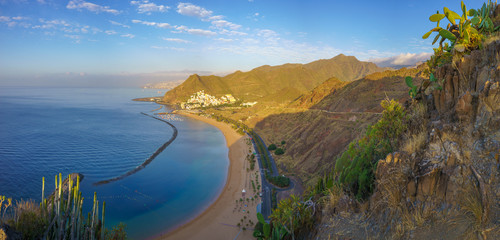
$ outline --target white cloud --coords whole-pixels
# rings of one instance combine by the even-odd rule
[[[130,1],[131,5],[136,5],[139,13],[145,13],[149,15],[152,13],[150,12],[164,12],[169,11],[167,10],[171,8],[168,6],[162,5],[158,5],[147,0],[144,0],[140,1]]]
[[[263,29],[265,30],[261,30],[256,34],[259,36],[265,38],[277,37],[278,35],[275,31],[267,29]]]
[[[10,22],[11,21],[10,17],[6,16],[0,16],[0,22]]]
[[[213,26],[215,26],[217,28],[226,28],[226,27],[233,30],[237,30],[237,29],[241,28],[241,25],[236,24],[229,22],[225,20],[215,20],[211,22]]]
[[[151,22],[139,20],[132,20],[133,23],[143,24],[149,26],[153,26],[161,28],[167,28],[165,29],[172,28],[172,26],[171,25],[167,23],[163,23]]]
[[[213,11],[204,8],[190,3],[179,3],[177,7],[177,12],[182,15],[190,16],[199,18],[203,21],[210,22],[212,26],[209,28],[219,30],[219,33],[232,36],[233,35],[238,35],[240,36],[247,35],[247,33],[235,31],[242,27],[241,25],[233,23],[224,19],[225,17],[221,15],[212,15]],[[180,32],[184,31],[192,34],[210,36],[216,35],[216,33],[212,31],[208,30],[196,29],[188,29],[184,26],[176,27],[179,33]]]
[[[70,0],[67,5],[66,8],[70,9],[74,9],[78,10],[85,9],[89,11],[97,13],[104,12],[108,13],[115,14],[115,15],[120,13],[120,11],[113,9],[112,9],[108,6],[103,6],[81,0]]]
[[[117,22],[113,21],[110,20],[109,22],[114,25],[120,26],[126,28],[130,28],[130,26]]]
[[[37,0],[38,3],[42,4],[46,4],[46,1],[44,0]]]
[[[227,52],[234,54],[245,56],[261,57],[265,63],[272,64],[281,64],[287,62],[305,63],[320,59],[325,59],[330,58],[342,52],[338,49],[333,48],[327,45],[311,44],[284,39],[276,38],[276,44],[269,44],[268,39],[261,37],[263,36],[272,37],[278,35],[274,31],[271,30],[267,31],[260,31],[254,35],[256,37],[248,37],[232,43],[229,41],[224,44],[212,45],[210,50],[217,51]],[[261,36],[256,36],[259,32]]]
[[[189,3],[179,3],[177,7],[177,11],[179,14],[189,16],[201,18],[206,18],[211,16],[213,12],[199,6]]]
[[[14,17],[4,16],[0,16],[0,23],[2,22],[8,26],[8,27],[12,27],[19,26],[27,28],[31,27],[31,24],[24,21],[29,19],[26,17],[18,16]]]
[[[207,19],[210,21],[212,21],[221,20],[225,17],[221,15],[214,15],[216,16],[211,16]]]
[[[73,40],[74,40],[75,43],[80,43],[82,38],[80,35],[71,35],[65,34],[64,36]]]
[[[12,17],[13,20],[17,20],[18,21],[22,20],[26,20],[29,18],[18,16],[16,17]]]
[[[257,32],[257,35],[265,40],[264,42],[269,45],[278,44],[278,43],[280,39],[278,36],[279,36],[275,31],[267,29],[265,29]]]
[[[233,39],[219,38],[215,40],[217,40],[223,42],[233,42],[234,40]]]
[[[163,38],[163,40],[170,41],[170,42],[183,43],[190,43],[190,41],[182,39],[176,38]]]
[[[151,46],[151,48],[165,50],[171,50],[180,51],[184,51],[187,49],[183,48],[169,47],[155,46]]]
[[[427,53],[423,52],[425,53],[405,53],[407,54],[402,53],[398,55],[390,57],[380,58],[372,58],[367,61],[369,61],[374,63],[382,67],[401,66],[412,66],[420,62],[428,60],[432,54],[433,53]]]
[[[229,30],[225,29],[221,29],[223,30],[219,31],[220,34],[231,36],[244,36],[248,35],[248,34],[244,32]]]
[[[55,19],[57,20],[46,20],[42,18],[40,18],[39,21],[42,24],[40,25],[36,25],[31,28],[36,29],[58,29],[62,31],[68,32],[68,29],[74,26],[72,26],[67,22],[63,20]],[[76,28],[79,28],[77,25]]]
[[[214,32],[209,30],[197,29],[187,28],[189,27],[184,26],[180,25],[182,26],[177,26],[174,28],[178,31],[172,31],[175,33],[179,33],[184,32],[195,35],[208,36],[212,36],[218,34]]]
[[[112,30],[108,30],[104,32],[108,35],[112,35],[117,34],[117,32]]]
[[[120,35],[121,37],[134,38],[135,36],[135,35],[128,33],[130,34],[126,34]]]

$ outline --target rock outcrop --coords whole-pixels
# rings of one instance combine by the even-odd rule
[[[500,216],[498,205],[500,201],[500,68],[500,40],[497,40],[453,63],[445,65],[437,69],[435,77],[443,83],[441,90],[436,90],[424,98],[430,118],[425,129],[427,137],[423,148],[411,153],[397,153],[389,154],[387,158],[379,161],[376,172],[377,190],[372,198],[381,198],[379,190],[384,190],[388,187],[380,185],[393,176],[393,169],[408,169],[403,173],[406,177],[399,183],[405,187],[391,189],[399,193],[388,193],[392,196],[401,196],[400,201],[409,203],[413,207],[417,202],[426,205],[433,204],[436,212],[452,208],[470,211],[470,205],[474,200],[478,211],[473,214],[482,228],[478,227],[480,235],[484,238],[495,233],[480,230],[492,225],[496,229]]]

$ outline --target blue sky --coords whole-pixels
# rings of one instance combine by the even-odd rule
[[[425,59],[432,52],[431,39],[422,40],[421,36],[435,25],[428,20],[429,16],[445,6],[458,12],[461,1],[412,0],[358,1],[344,1],[244,0],[188,1],[156,0],[107,0],[0,0],[0,85],[40,85],[47,84],[96,85],[135,85],[150,82],[184,79],[190,73],[213,74],[223,74],[238,70],[247,71],[261,65],[277,65],[287,63],[305,63],[319,59],[331,58],[341,53],[354,56],[361,60],[379,61],[385,58],[397,63],[409,63]],[[484,1],[464,1],[469,8],[479,8]]]

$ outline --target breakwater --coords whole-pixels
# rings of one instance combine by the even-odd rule
[[[147,159],[140,165],[133,169],[119,176],[112,178],[100,181],[94,183],[94,185],[101,185],[106,184],[117,181],[136,173],[144,168],[149,164],[168,146],[176,139],[178,132],[177,128],[172,124],[160,118],[141,112],[144,115],[155,119],[163,122],[169,125],[173,129],[173,133],[171,138],[161,146]]]

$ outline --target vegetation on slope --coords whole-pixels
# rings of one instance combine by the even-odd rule
[[[127,239],[123,224],[113,227],[112,232],[104,228],[105,222],[105,201],[102,205],[102,217],[99,217],[99,203],[95,193],[92,211],[86,216],[82,214],[83,198],[79,189],[80,175],[76,173],[76,179],[71,174],[64,182],[60,173],[55,179],[55,184],[56,188],[52,195],[47,198],[44,197],[44,193],[45,179],[42,180],[42,202],[38,205],[32,200],[21,200],[13,204],[10,197],[4,205],[5,196],[0,196],[0,225],[6,223],[12,227],[20,234],[19,238],[26,239]]]
[[[363,137],[356,142],[349,144],[348,148],[336,162],[335,167],[335,172],[339,181],[346,191],[354,195],[359,199],[365,199],[370,196],[373,191],[375,176],[375,172],[378,160],[383,158],[389,153],[398,148],[398,139],[402,133],[407,129],[406,125],[407,117],[404,109],[399,103],[393,100],[384,100],[381,104],[384,109],[381,119],[375,124],[369,127]]]
[[[300,223],[294,218],[311,219],[311,214],[297,214],[298,205],[312,199],[320,203],[328,212],[320,226],[327,226],[319,236],[306,235],[313,239],[340,238],[437,238],[486,239],[500,235],[500,226],[497,221],[500,213],[493,203],[498,202],[500,179],[498,172],[498,138],[500,106],[498,55],[498,25],[500,17],[500,8],[490,1],[480,9],[468,11],[462,2],[462,16],[445,9],[440,19],[446,18],[451,22],[445,31],[435,30],[444,42],[449,41],[435,50],[436,54],[428,62],[429,70],[422,73],[430,77],[419,83],[409,81],[411,100],[405,103],[406,109],[394,101],[383,102],[384,111],[380,120],[369,128],[362,137],[352,142],[347,150],[337,160],[335,171],[319,179],[314,189],[309,189],[301,198],[281,200],[292,204],[279,204],[276,213],[284,214],[284,222],[274,217],[273,222],[282,227],[288,219],[290,223]],[[293,234],[305,229],[310,230],[309,223],[286,225],[288,233]],[[319,109],[331,110],[338,108],[326,102]],[[403,76],[399,76],[400,81],[405,84]],[[297,132],[286,128],[286,132]],[[471,51],[471,56],[463,57]],[[269,128],[269,123],[261,128]]]

